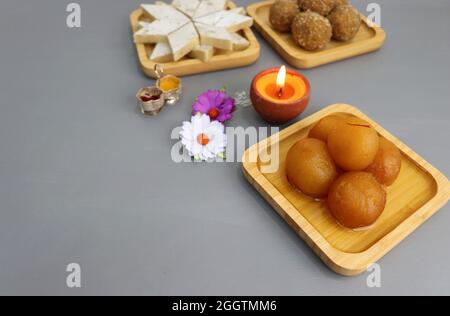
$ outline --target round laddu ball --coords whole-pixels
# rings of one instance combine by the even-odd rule
[[[329,188],[338,175],[335,164],[332,159],[325,143],[319,140],[310,138],[306,138],[301,140],[291,147],[286,158],[286,171],[288,180],[294,187],[311,197],[318,198],[323,198],[328,194]]]
[[[332,26],[333,32],[333,39],[340,41],[348,41],[354,38],[358,32],[360,28],[361,24],[361,18],[359,12],[355,8],[350,5],[339,5],[331,12],[328,18]]]
[[[301,10],[304,11],[312,11],[317,13],[323,16],[327,16],[336,5],[336,0],[299,0],[299,5]]]
[[[364,172],[352,172],[341,175],[331,186],[327,200],[328,208],[339,223],[348,228],[353,229],[368,227],[375,223],[385,209],[386,203],[386,193],[382,186],[376,180],[372,174]]]
[[[379,136],[373,127],[367,122],[358,118],[347,118],[342,126],[340,126],[330,133],[328,140],[328,147],[331,155],[337,165],[346,171],[364,171],[374,160],[379,148]]]
[[[378,152],[373,162],[365,171],[372,173],[379,183],[389,186],[393,184],[399,176],[401,169],[402,159],[401,154],[399,150],[393,143],[389,141],[384,138],[380,138],[380,143]]]
[[[292,22],[295,17],[299,12],[298,3],[294,0],[278,0],[271,6],[270,11],[269,19],[274,29],[280,32],[290,32],[291,28]]]
[[[345,119],[339,116],[335,115],[330,115],[323,118],[317,123],[312,128],[309,133],[309,137],[322,140],[322,141],[327,142],[328,142],[328,138],[331,133],[332,132],[344,124],[345,124]]]
[[[338,0],[334,1],[336,2],[335,6],[344,5],[348,5],[349,3],[349,1],[347,0]]]
[[[301,47],[306,50],[312,51],[322,49],[330,42],[332,34],[332,30],[330,22],[325,18],[317,13],[311,12],[302,12],[297,15],[294,19],[292,25],[292,34],[295,42]]]

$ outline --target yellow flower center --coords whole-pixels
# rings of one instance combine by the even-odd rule
[[[197,141],[200,145],[205,146],[209,143],[210,140],[209,139],[207,135],[203,133],[202,133],[197,136]]]
[[[210,109],[208,113],[209,117],[213,120],[217,118],[219,115],[219,111],[215,108],[211,108],[213,109]]]

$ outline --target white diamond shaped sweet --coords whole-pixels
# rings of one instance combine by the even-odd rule
[[[226,4],[227,0],[202,0],[199,5],[196,11],[195,10],[194,18],[202,17],[216,12],[221,11],[226,9]],[[189,0],[184,0],[187,1]]]
[[[190,1],[182,0],[174,0],[172,4],[173,6],[182,12],[186,15],[191,18],[193,18],[197,9],[199,6],[201,1],[199,0],[188,0]]]

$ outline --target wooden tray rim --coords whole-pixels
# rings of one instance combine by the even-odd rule
[[[243,162],[243,170],[246,177],[275,209],[330,268],[337,273],[348,276],[356,275],[365,272],[367,268],[385,255],[447,203],[450,197],[450,183],[444,175],[407,146],[355,107],[347,104],[334,104],[290,126],[279,133],[279,142],[293,134],[299,130],[312,124],[322,117],[336,112],[352,114],[369,121],[382,136],[394,142],[405,155],[414,160],[416,164],[429,173],[435,181],[437,186],[436,195],[423,206],[407,218],[395,228],[368,249],[359,253],[347,253],[333,247],[314,227],[272,184],[259,170],[257,163],[248,162],[248,158],[267,148],[268,144],[275,140],[274,136],[252,146],[244,153]],[[278,193],[271,196],[270,191]]]
[[[279,36],[274,29],[265,27],[261,17],[256,12],[261,8],[273,4],[275,0],[269,0],[252,4],[247,7],[247,12],[254,20],[256,28],[261,31],[262,35],[267,41],[272,46],[283,55],[288,62],[297,67],[307,69],[362,55],[380,49],[384,44],[386,36],[385,31],[381,27],[369,22],[368,18],[362,14],[360,14],[363,22],[368,28],[373,30],[375,36],[349,44],[344,46],[329,48],[315,52],[305,52],[300,48],[293,48],[283,40],[278,40]],[[335,57],[336,53],[342,53],[339,57]],[[348,53],[343,53],[346,49]]]
[[[257,61],[260,56],[260,45],[256,37],[250,28],[246,28],[242,30],[250,44],[248,48],[242,51],[238,51],[225,55],[214,55],[208,62],[204,62],[197,59],[187,59],[176,62],[164,63],[160,63],[164,68],[166,72],[181,76],[221,70],[248,65]],[[157,63],[152,61],[148,58],[145,46],[146,44],[135,44],[139,61],[146,75],[156,79],[156,75],[154,73],[154,68]],[[143,8],[139,8],[130,13],[130,20],[132,31],[133,33],[137,31],[139,18],[144,12]],[[216,64],[235,60],[241,61],[238,66],[216,66]],[[233,1],[228,1],[227,4],[229,9],[233,9],[237,7]],[[192,68],[192,70],[188,70],[185,68]]]

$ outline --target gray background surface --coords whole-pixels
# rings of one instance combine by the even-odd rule
[[[8,0],[0,3],[0,294],[65,294],[243,295],[362,294],[450,294],[450,205],[444,208],[379,262],[382,267],[382,289],[368,289],[365,275],[349,278],[338,276],[327,268],[244,179],[240,164],[174,164],[170,157],[172,129],[188,118],[193,99],[207,88],[227,87],[233,93],[247,88],[257,71],[284,63],[258,34],[262,49],[261,59],[251,67],[185,77],[183,101],[178,107],[168,108],[157,118],[146,118],[136,108],[134,94],[141,87],[153,83],[140,72],[131,36],[128,15],[141,2],[113,0],[79,1],[82,7],[82,29],[68,29],[65,23],[67,1]],[[313,88],[311,104],[302,118],[330,104],[341,102],[354,104],[397,136],[445,174],[450,176],[450,106],[450,18],[450,0],[382,0],[382,23],[388,36],[384,49],[376,53],[302,72],[310,79]],[[265,126],[251,107],[237,110],[232,126]],[[73,261],[82,266],[82,289],[66,288],[66,265]],[[354,1],[361,11],[370,1]],[[242,6],[252,1],[237,1]]]

